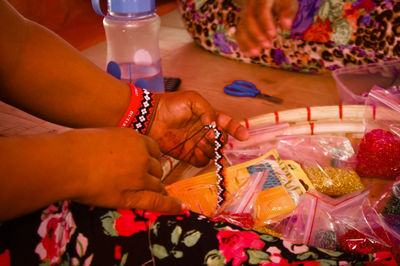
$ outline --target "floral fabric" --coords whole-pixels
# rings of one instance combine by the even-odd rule
[[[213,53],[249,63],[296,71],[318,73],[336,69],[344,66],[370,63],[399,58],[400,54],[400,1],[394,0],[298,0],[299,8],[293,24],[290,31],[281,32],[274,41],[273,48],[269,49],[263,49],[258,56],[246,57],[239,49],[234,36],[243,8],[238,0],[179,0],[180,10],[187,29],[197,44]]]
[[[213,221],[201,215],[190,212],[180,215],[169,215],[139,210],[122,210],[95,208],[65,201],[50,206],[44,210],[0,224],[0,261],[4,262],[10,258],[11,265],[234,265],[317,265],[321,264],[333,265],[373,261],[388,265],[396,265],[389,253],[382,252],[374,254],[364,255],[349,254],[291,243],[269,235],[243,229],[231,224]]]

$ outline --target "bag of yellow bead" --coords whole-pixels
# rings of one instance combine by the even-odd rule
[[[358,175],[354,170],[356,163],[356,155],[351,142],[348,138],[340,136],[287,136],[278,138],[277,149],[282,159],[288,159],[296,161],[300,164],[317,191],[332,196],[341,196],[363,189],[364,187]]]
[[[303,167],[303,169],[314,186],[316,190],[325,194],[332,196],[340,196],[344,195],[363,189],[364,187],[358,175],[354,170],[350,169],[346,169],[334,167],[329,167],[313,166],[311,167]]]

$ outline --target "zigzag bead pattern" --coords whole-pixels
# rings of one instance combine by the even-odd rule
[[[215,161],[217,181],[217,208],[221,207],[221,205],[225,202],[226,198],[226,193],[227,193],[225,181],[225,170],[223,166],[223,147],[224,141],[222,131],[220,128],[215,125],[206,125],[207,130],[208,129],[212,129],[214,130],[215,140]]]

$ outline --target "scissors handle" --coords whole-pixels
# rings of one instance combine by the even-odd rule
[[[233,96],[242,97],[255,97],[259,92],[258,90],[254,90],[240,87],[235,85],[228,85],[224,87],[224,91],[225,93]]]
[[[253,83],[243,80],[236,80],[231,84],[224,87],[224,91],[226,94],[238,97],[255,97],[263,99],[271,102],[278,103],[282,103],[283,101],[282,99],[266,94],[261,93],[256,87]]]
[[[248,81],[244,80],[236,80],[232,82],[233,85],[245,87],[251,89],[256,89],[256,86],[252,83]]]
[[[256,87],[255,85],[247,81],[243,80],[236,80],[231,84],[224,87],[224,92],[228,94],[233,96],[244,97],[254,97],[260,93],[260,92]]]

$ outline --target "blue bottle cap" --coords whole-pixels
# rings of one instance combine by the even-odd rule
[[[107,16],[112,16],[113,18],[114,14],[119,15],[128,15],[131,17],[136,17],[148,15],[155,13],[156,5],[154,0],[108,0],[107,2],[108,8],[108,12]],[[92,0],[92,5],[96,13],[102,16],[104,16],[100,6],[100,0]]]
[[[130,14],[145,15],[150,14],[155,12],[156,5],[155,4],[155,0],[108,0],[108,9],[109,13],[126,14]]]

